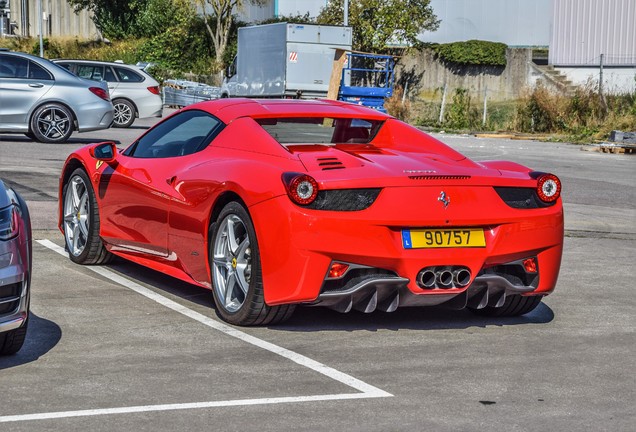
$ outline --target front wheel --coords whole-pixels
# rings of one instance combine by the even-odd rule
[[[110,261],[111,255],[105,248],[99,236],[100,221],[96,198],[92,187],[87,175],[83,169],[78,168],[71,175],[64,188],[63,199],[63,228],[66,246],[68,250],[70,259],[74,262],[80,264],[102,264]]]
[[[217,219],[211,226],[212,233],[209,248],[210,265],[213,284],[213,294],[218,315],[225,321],[235,325],[247,326],[279,323],[289,318],[293,312],[295,305],[269,306],[265,304],[259,250],[255,232],[250,216],[243,206],[236,202],[231,202],[224,207]]]
[[[33,135],[34,139],[40,142],[47,143],[64,143],[69,139],[73,131],[73,115],[69,109],[62,105],[55,103],[50,103],[37,108],[31,117],[29,133]]]
[[[504,305],[500,307],[493,307],[487,306],[481,309],[475,309],[469,308],[472,312],[478,315],[493,317],[512,317],[526,314],[534,310],[541,302],[543,296],[532,296],[508,295],[505,300]]]

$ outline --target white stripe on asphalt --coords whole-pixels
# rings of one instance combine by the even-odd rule
[[[271,398],[175,404],[156,405],[88,410],[58,412],[0,417],[0,422],[33,420],[111,414],[203,408],[245,405],[288,403],[331,400],[389,397],[393,395],[358,379],[295,352],[257,338],[213,319],[188,308],[155,292],[117,274],[107,268],[94,266],[87,266],[86,268],[142,295],[164,306],[225,334],[283,357],[355,389],[362,393]],[[68,256],[67,252],[61,247],[49,240],[36,240],[42,245],[64,256]]]

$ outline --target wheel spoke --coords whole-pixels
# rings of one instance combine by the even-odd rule
[[[72,232],[72,250],[73,254],[77,254],[77,252],[79,248],[79,228],[78,224],[74,224]]]
[[[71,185],[72,195],[72,201],[73,211],[76,212],[79,210],[80,202],[79,190],[80,185],[79,181],[73,181]]]
[[[235,257],[237,254],[239,246],[237,241],[235,221],[231,219],[228,219],[227,229],[228,245],[230,251]]]
[[[232,304],[232,300],[234,292],[234,288],[237,283],[236,274],[232,271],[228,276],[226,280],[225,300],[224,301],[226,306],[230,306]]]
[[[249,287],[249,283],[246,277],[246,270],[248,267],[248,263],[244,263],[240,264],[237,264],[236,273],[238,285],[242,292],[246,297]]]

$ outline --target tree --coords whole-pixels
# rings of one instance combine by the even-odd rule
[[[114,39],[121,39],[127,36],[136,35],[138,30],[136,26],[137,18],[145,9],[149,0],[68,0],[68,2],[77,12],[81,10],[87,10],[93,14],[93,21],[100,32],[106,37]]]
[[[389,46],[397,43],[402,44],[414,45],[418,44],[417,35],[426,30],[432,31],[438,28],[439,23],[430,5],[430,0],[349,0],[349,24],[353,29],[353,49],[362,51],[377,53],[387,51]],[[329,0],[327,6],[323,9],[316,21],[321,24],[343,25],[344,0]]]
[[[222,64],[230,33],[233,21],[233,14],[236,9],[241,9],[246,1],[255,4],[263,4],[266,0],[194,0],[201,7],[204,17],[206,28],[214,44],[216,62],[218,67]],[[208,5],[214,13],[211,17],[208,11]],[[210,25],[210,20],[214,20],[214,26]]]

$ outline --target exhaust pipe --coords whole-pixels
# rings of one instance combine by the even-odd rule
[[[449,270],[441,270],[443,271],[438,271],[436,275],[436,280],[439,287],[446,288],[451,287],[453,282],[453,273]]]
[[[436,277],[435,273],[431,270],[424,270],[419,273],[417,281],[420,287],[430,289],[435,287],[435,283]]]
[[[471,272],[467,269],[458,269],[453,272],[453,279],[455,286],[460,287],[464,287],[468,285],[471,279]]]

